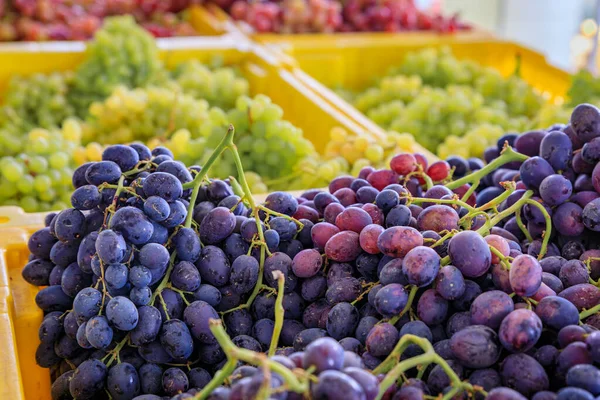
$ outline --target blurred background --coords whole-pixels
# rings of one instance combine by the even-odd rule
[[[587,57],[591,52],[593,39],[598,37],[596,18],[596,0],[489,0],[485,1],[473,0],[447,0],[435,1],[420,0],[421,6],[437,8],[446,13],[457,13],[463,18],[490,31],[505,39],[515,41],[530,47],[546,55],[549,61],[554,65],[571,70],[581,69],[587,62]]]

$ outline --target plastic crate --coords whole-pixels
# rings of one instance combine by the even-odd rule
[[[543,55],[516,43],[490,39],[473,40],[469,38],[453,37],[440,37],[434,42],[428,38],[415,36],[411,41],[399,41],[392,38],[381,38],[373,41],[368,37],[363,37],[356,40],[338,41],[334,47],[329,40],[311,40],[307,38],[299,38],[289,43],[273,43],[265,46],[275,55],[281,59],[282,65],[289,69],[298,79],[355,121],[374,133],[385,134],[384,130],[335,93],[331,88],[340,87],[356,90],[362,89],[373,83],[374,79],[385,75],[390,68],[400,64],[407,53],[430,47],[449,47],[455,56],[461,59],[470,59],[482,65],[496,68],[504,77],[514,73],[517,63],[517,57],[520,57],[520,72],[523,79],[548,97],[559,102],[563,99],[570,85],[570,74],[562,69],[550,65]]]

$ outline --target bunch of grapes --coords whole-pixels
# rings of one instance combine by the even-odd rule
[[[284,0],[277,2],[253,2],[245,0],[213,0],[213,2],[226,9],[235,20],[243,21],[250,25],[253,30],[259,33],[277,33],[286,34],[305,33],[358,32],[390,32],[424,30],[431,30],[443,33],[452,33],[458,30],[469,30],[470,26],[458,20],[457,16],[447,17],[437,14],[430,14],[419,10],[412,0],[387,0],[383,1],[359,0],[342,1],[334,0]]]
[[[231,5],[230,12],[232,19],[246,21],[257,33],[267,33],[271,32],[282,33],[302,33],[335,32],[342,24],[341,12],[341,4],[334,0],[283,0],[279,2],[248,2],[244,0],[238,0]]]
[[[21,130],[29,130],[36,127],[51,128],[59,127],[65,119],[74,115],[74,110],[67,97],[73,74],[67,73],[53,73],[48,75],[37,74],[27,77],[20,77],[16,76],[10,79],[3,102],[2,108],[0,109],[2,125],[8,125]]]
[[[571,105],[576,105],[584,102],[588,102],[594,104],[600,104],[600,80],[596,79],[588,70],[581,70],[572,76],[571,81],[571,85],[567,93],[567,96]]]
[[[474,62],[457,59],[448,48],[430,48],[407,54],[402,64],[390,70],[389,74],[374,85],[359,93],[344,94],[357,108],[384,128],[414,134],[425,147],[443,154],[457,153],[467,156],[481,156],[484,148],[496,141],[499,137],[498,131],[513,130],[523,130],[534,125],[541,125],[543,112],[543,120],[555,121],[561,112],[560,108],[544,107],[546,100],[517,75],[504,78],[494,69],[481,66]],[[461,140],[461,135],[474,130],[485,132],[485,144],[465,148],[466,139]]]
[[[138,23],[156,37],[187,36],[198,34],[186,20],[186,14],[181,12],[191,5],[192,1],[186,0],[160,0],[112,0],[106,1],[90,0],[82,1],[52,0],[11,0],[0,3],[0,41],[9,41],[86,40],[92,38],[97,30],[102,26],[104,18],[115,15],[132,14]]]
[[[49,129],[35,128],[28,133],[26,139],[20,142],[22,149],[9,149],[3,146],[2,156],[0,160],[0,198],[3,205],[16,205],[22,207],[26,212],[45,211],[60,209],[66,207],[70,202],[71,178],[75,164],[74,155],[84,149],[80,149],[81,133],[81,126],[75,119],[67,119],[63,125],[62,129]]]
[[[227,110],[234,108],[238,97],[249,94],[249,83],[233,67],[225,67],[212,69],[196,60],[191,60],[180,64],[176,67],[172,74],[174,80],[180,86],[184,93],[196,98],[208,101],[211,106],[220,108]]]
[[[104,101],[91,104],[85,126],[84,135],[84,142],[94,140],[103,143],[126,143],[138,140],[147,141],[153,138],[166,140],[174,132],[179,129],[186,129],[193,133],[195,137],[199,136],[201,130],[208,120],[209,104],[204,100],[200,100],[183,93],[179,88],[155,87],[128,89],[122,86],[117,88]]]
[[[556,125],[546,131],[504,135],[496,146],[485,150],[485,160],[455,156],[431,163],[420,153],[399,153],[392,157],[387,168],[362,167],[357,176],[340,176],[330,181],[327,190],[311,189],[296,197],[286,192],[271,192],[261,204],[254,202],[229,128],[206,164],[187,167],[162,146],[151,151],[142,144],[107,146],[100,161],[86,164],[73,171],[72,207],[46,217],[46,226],[33,234],[28,243],[31,256],[21,275],[27,282],[41,287],[35,302],[44,311],[36,363],[51,370],[53,398],[113,398],[147,400],[163,398],[253,399],[257,398],[372,399],[406,399],[487,397],[491,399],[593,399],[600,394],[600,259],[598,235],[600,228],[600,109],[584,103],[573,110],[569,125]],[[232,152],[238,179],[210,180],[209,175],[223,151]]]
[[[87,115],[89,106],[96,101],[101,101],[108,97],[116,87],[121,85],[131,88],[136,88],[164,84],[167,79],[167,73],[159,57],[159,51],[152,36],[137,26],[132,18],[128,16],[107,19],[101,30],[97,32],[93,41],[86,46],[85,61],[77,67],[73,79],[72,86],[68,93],[69,101],[75,109],[78,116],[83,118]]]

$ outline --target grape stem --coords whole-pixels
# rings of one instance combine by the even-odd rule
[[[401,312],[396,316],[395,316],[388,321],[390,324],[394,325],[405,313],[409,311],[412,306],[415,297],[418,290],[418,287],[415,285],[411,285],[411,290],[410,290],[408,298],[407,303]]]
[[[273,277],[277,280],[278,284],[277,296],[275,303],[275,319],[273,332],[268,354],[269,358],[274,355],[279,341],[279,338],[282,328],[284,316],[283,300],[284,290],[285,277],[283,273],[277,270],[273,272]]]
[[[302,376],[302,380],[293,372],[281,364],[270,359],[264,354],[241,348],[237,348],[227,334],[222,324],[221,320],[209,319],[209,325],[210,329],[227,357],[228,361],[222,369],[216,373],[212,380],[197,394],[192,398],[195,400],[204,400],[220,385],[229,377],[237,365],[238,361],[242,361],[257,366],[262,366],[281,376],[285,383],[287,390],[299,393],[308,393],[309,389],[309,380],[307,375]]]
[[[387,391],[402,375],[406,371],[419,366],[423,366],[434,363],[440,366],[449,378],[452,390],[443,396],[441,400],[449,400],[455,395],[463,391],[474,391],[473,386],[466,382],[462,382],[459,377],[443,358],[438,355],[429,341],[411,334],[406,334],[399,340],[394,349],[382,364],[373,370],[373,374],[377,375],[382,373],[386,374],[385,378],[381,381],[379,392],[376,399],[381,400]],[[419,346],[424,352],[424,354],[407,359],[403,361],[399,362],[403,352],[412,344]]]
[[[546,225],[546,229],[543,233],[543,239],[541,248],[538,256],[538,260],[541,260],[544,256],[546,254],[547,248],[551,234],[552,227],[552,223],[551,218],[548,213],[546,209],[541,204],[536,201],[528,199],[524,203],[537,207],[543,215],[545,220]]]
[[[584,320],[584,319],[589,317],[600,311],[600,304],[597,305],[587,310],[582,311],[580,314],[580,320]]]
[[[505,146],[500,156],[482,168],[472,173],[445,185],[448,189],[453,190],[465,184],[471,184],[478,183],[483,178],[491,172],[510,162],[517,161],[525,161],[530,157],[515,151],[509,146]]]

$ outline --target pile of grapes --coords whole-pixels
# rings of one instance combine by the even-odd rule
[[[336,0],[290,0],[255,2],[244,0],[213,0],[213,2],[226,9],[233,19],[246,22],[255,31],[259,33],[280,33],[284,34],[303,33],[362,32],[436,31],[442,33],[453,33],[460,30],[469,30],[470,26],[460,21],[457,16],[445,17],[439,14],[432,14],[419,10],[412,0],[387,0],[383,1],[361,0],[340,1]]]
[[[502,77],[499,72],[491,68],[482,66],[472,61],[457,59],[448,48],[429,48],[408,54],[400,65],[391,69],[389,73],[374,85],[355,93],[343,89],[338,92],[374,121],[385,128],[400,132],[408,132],[419,138],[419,142],[442,157],[453,155],[481,157],[485,148],[496,141],[505,131],[521,131],[567,119],[569,115],[561,113],[562,109],[547,103],[543,97],[518,76],[518,67],[515,74],[507,78]]]
[[[422,154],[399,153],[386,169],[362,168],[357,177],[345,176],[332,179],[327,190],[308,190],[299,197],[283,192],[271,192],[261,205],[252,198],[230,127],[205,165],[185,167],[163,146],[151,151],[142,144],[108,146],[99,162],[86,163],[73,172],[72,207],[46,217],[46,225],[29,238],[30,260],[21,273],[27,282],[41,287],[35,301],[44,313],[35,361],[51,371],[53,399],[303,399],[343,399],[348,400],[454,398],[592,400],[600,394],[600,109],[584,103],[573,110],[569,124],[517,136],[508,134],[486,152],[487,162],[455,156],[429,164]],[[230,152],[239,179],[211,179],[210,173],[222,152]]]
[[[86,40],[92,38],[97,30],[102,26],[104,18],[111,16],[129,14],[133,16],[139,24],[156,37],[193,36],[198,34],[186,20],[185,10],[193,2],[189,0],[116,0],[100,1],[34,0],[3,0],[0,4],[0,41],[15,41]]]

